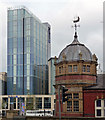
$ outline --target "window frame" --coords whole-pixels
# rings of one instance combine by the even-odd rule
[[[87,72],[90,72],[90,65],[87,65]]]
[[[95,101],[95,117],[105,117],[105,99],[98,99],[96,100]],[[97,111],[97,110],[101,110],[101,116],[98,116]],[[101,101],[101,105],[99,106],[97,105],[97,101]]]
[[[63,66],[60,66],[59,69],[59,74],[63,73]]]
[[[69,93],[67,96],[68,100],[67,101],[67,109],[66,107],[67,111],[68,112],[79,112],[79,104],[80,106],[79,100],[80,102],[79,97],[79,93]],[[68,106],[68,104],[71,100],[72,104],[71,102],[72,105],[70,109]],[[74,98],[74,94],[78,94],[78,98]],[[77,100],[78,104],[77,106],[75,102],[76,102]],[[69,96],[70,94],[70,98],[68,98]],[[75,105],[74,106],[74,104],[75,104]],[[71,111],[71,109],[72,109],[72,110]]]
[[[73,99],[79,99],[79,93],[73,93]]]
[[[86,72],[86,65],[83,65],[82,68],[82,72]]]
[[[73,101],[73,110],[74,112],[79,112],[79,100],[75,100],[75,101]],[[78,102],[76,103],[76,102]],[[78,103],[78,104],[77,104]]]
[[[73,72],[77,72],[78,70],[78,66],[77,65],[73,65]]]
[[[68,71],[70,74],[73,70],[72,71],[73,66],[72,65],[68,65]]]
[[[69,93],[67,96],[68,101],[70,99],[72,99],[72,93]]]
[[[72,112],[72,101],[67,101],[67,112]]]

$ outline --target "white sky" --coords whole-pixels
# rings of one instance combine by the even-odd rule
[[[57,58],[59,54],[64,47],[72,42],[73,38],[74,32],[73,28],[71,26],[73,25],[72,21],[74,17],[79,15],[81,19],[79,25],[80,23],[80,28],[78,29],[79,39],[80,42],[83,43],[91,50],[92,54],[96,54],[99,60],[98,61],[100,64],[101,62],[101,67],[102,69],[103,57],[103,22],[102,24],[103,18],[103,0],[0,0],[0,47],[0,56],[2,56],[0,59],[0,72],[2,71],[6,71],[6,24],[6,15],[7,7],[10,7],[24,5],[43,22],[48,22],[51,26],[51,39],[52,43],[51,48],[52,57],[57,56]]]

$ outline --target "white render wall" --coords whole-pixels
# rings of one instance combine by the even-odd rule
[[[2,106],[0,107],[0,111],[5,110],[10,110],[10,97],[16,98],[16,108],[15,110],[19,110],[17,107],[18,105],[18,101],[17,103],[18,98],[24,98],[25,100],[25,110],[26,108],[26,98],[33,98],[33,102],[34,104],[32,105],[35,105],[35,98],[42,98],[42,110],[44,110],[44,98],[51,98],[51,108],[49,109],[47,109],[53,111],[54,109],[54,103],[55,95],[0,95],[0,104],[2,105],[3,104],[2,100],[3,102],[3,98],[7,98],[8,100],[8,109],[2,109]],[[18,97],[16,97],[16,96],[17,96]],[[35,108],[34,107],[34,109],[35,109]],[[40,110],[41,110],[41,109],[40,108]]]

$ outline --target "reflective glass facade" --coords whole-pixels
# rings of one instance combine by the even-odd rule
[[[7,51],[7,94],[15,94],[19,95],[26,94],[24,95],[31,94],[47,94],[48,90],[48,53],[48,42],[50,38],[48,30],[49,30],[50,25],[48,24],[49,26],[42,24],[40,20],[27,10],[25,9],[27,8],[21,8],[17,9],[9,9],[8,12],[8,24]]]

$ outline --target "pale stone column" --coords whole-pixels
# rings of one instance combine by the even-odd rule
[[[10,111],[10,97],[8,97],[8,108]]]
[[[0,108],[2,111],[2,96],[0,96]]]
[[[44,97],[42,95],[42,109],[44,109]]]
[[[54,108],[54,96],[51,96],[51,112]]]
[[[101,112],[102,112],[101,117],[104,117],[104,100],[101,99],[101,107],[102,105]]]
[[[95,102],[95,118],[97,116],[96,105],[96,99]]]
[[[33,109],[35,109],[35,96],[33,96]]]
[[[26,96],[25,99],[24,103],[25,101],[25,111],[26,109]]]

